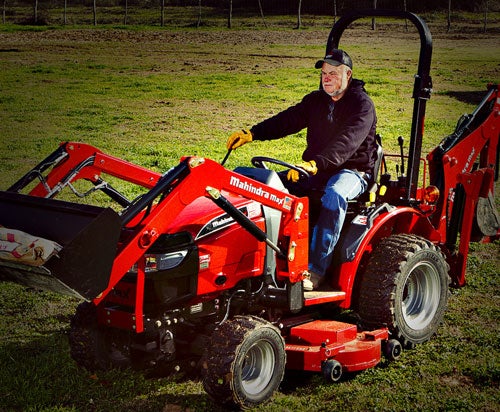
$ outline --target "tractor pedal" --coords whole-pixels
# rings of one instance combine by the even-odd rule
[[[327,303],[329,302],[342,301],[345,299],[345,292],[341,291],[308,291],[304,293],[304,306],[310,306]]]

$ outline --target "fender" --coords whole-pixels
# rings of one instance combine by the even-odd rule
[[[381,239],[394,234],[405,233],[410,233],[421,236],[435,243],[441,243],[440,233],[433,227],[426,215],[414,208],[408,206],[398,207],[383,203],[365,215],[357,215],[353,220],[348,230],[343,236],[340,245],[340,264],[334,265],[332,285],[336,290],[340,290],[346,292],[346,299],[339,305],[344,308],[350,308],[352,301],[352,294],[357,272],[362,273],[370,255]]]

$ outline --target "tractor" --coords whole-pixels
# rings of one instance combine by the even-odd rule
[[[69,336],[70,354],[77,364],[91,371],[130,367],[146,371],[196,371],[208,395],[221,404],[246,410],[270,399],[283,380],[285,370],[319,372],[329,381],[338,382],[343,375],[376,366],[384,357],[394,361],[405,350],[430,339],[436,333],[445,312],[450,287],[463,287],[470,241],[492,241],[499,238],[499,218],[494,205],[494,183],[498,178],[500,111],[499,85],[488,85],[483,99],[473,113],[461,117],[454,131],[423,159],[421,155],[426,103],[432,91],[430,72],[432,41],[428,27],[418,15],[399,11],[367,10],[345,14],[333,25],[325,48],[338,47],[342,33],[354,21],[363,17],[384,16],[407,19],[417,27],[420,38],[420,55],[413,88],[414,107],[408,153],[388,154],[379,146],[376,173],[367,192],[351,202],[326,285],[319,290],[304,292],[302,280],[308,268],[309,228],[317,206],[314,197],[299,197],[287,191],[274,168],[297,168],[278,159],[260,156],[252,158],[252,165],[228,169],[214,160],[196,156],[183,156],[179,163],[162,174],[116,157],[82,142],[65,142],[0,195],[0,279],[81,298],[70,324]],[[116,188],[115,179],[138,188],[133,199]],[[401,165],[396,176],[391,176],[384,163],[392,155]],[[105,206],[86,201],[97,192],[108,200]],[[60,199],[62,192],[77,195],[77,200]],[[83,193],[78,182],[85,182],[91,188]],[[352,322],[343,315],[348,311],[357,315]]]

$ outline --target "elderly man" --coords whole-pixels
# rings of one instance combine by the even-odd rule
[[[376,116],[374,105],[364,89],[364,82],[352,78],[352,60],[344,50],[333,49],[324,58],[316,63],[315,67],[321,70],[321,88],[306,95],[301,102],[254,126],[250,129],[233,133],[227,140],[227,149],[234,149],[254,140],[269,140],[281,138],[307,128],[307,145],[302,156],[302,162],[296,165],[309,173],[310,177],[307,182],[301,182],[297,171],[290,169],[286,175],[285,184],[293,194],[295,185],[312,190],[323,190],[320,213],[312,232],[309,262],[309,276],[303,280],[304,291],[318,288],[325,278],[325,274],[332,262],[333,251],[338,239],[345,218],[348,200],[355,198],[366,190],[368,181],[372,173],[376,157],[376,144],[375,140]]]

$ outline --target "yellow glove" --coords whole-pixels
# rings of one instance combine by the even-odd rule
[[[296,165],[296,167],[298,167],[304,170],[311,175],[315,175],[316,174],[318,170],[316,164],[317,163],[313,160],[309,161],[306,161]],[[299,172],[293,169],[290,169],[287,175],[287,179],[293,181],[291,182],[296,182],[298,181],[300,176]]]
[[[243,130],[236,132],[233,133],[228,139],[226,145],[228,150],[233,149],[234,149],[252,141],[253,139],[252,133],[248,130]]]

